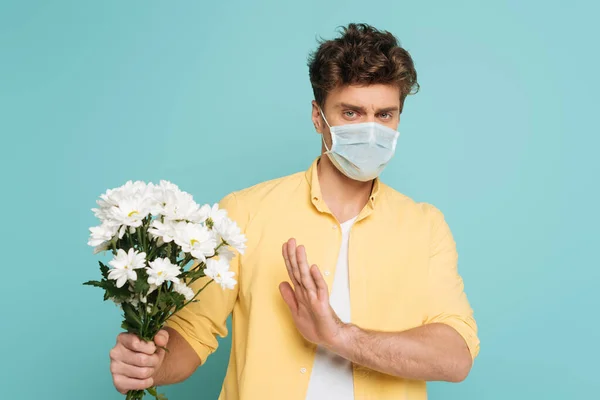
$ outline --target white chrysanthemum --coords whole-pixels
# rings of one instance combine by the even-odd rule
[[[204,221],[202,213],[200,211],[200,206],[195,202],[190,194],[179,190],[170,190],[162,189],[162,191],[158,190],[158,195],[154,194],[159,200],[160,214],[165,216],[165,220],[173,220],[195,222],[199,223]]]
[[[102,221],[111,219],[110,210],[114,207],[118,207],[121,201],[125,199],[135,197],[152,198],[153,190],[154,185],[146,183],[142,181],[136,181],[134,182],[130,180],[120,187],[112,189],[108,189],[105,193],[101,195],[97,203],[100,208],[92,209],[97,217],[101,219]]]
[[[224,209],[219,209],[219,205],[215,203],[212,207],[208,204],[203,205],[200,210],[202,217],[202,221],[211,221],[208,225],[220,223],[224,218],[227,218],[227,211]]]
[[[90,228],[91,236],[88,245],[95,246],[94,253],[109,249],[110,244],[109,241],[116,234],[120,240],[128,230],[135,233],[135,228],[141,226],[143,218],[150,214],[152,210],[158,207],[153,195],[154,191],[154,187],[153,183],[147,184],[141,181],[129,181],[124,185],[114,189],[107,190],[97,201],[99,208],[92,209],[97,217],[101,220],[102,224],[98,227]]]
[[[156,238],[161,238],[165,244],[173,241],[176,232],[179,226],[183,226],[187,223],[182,221],[178,221],[166,220],[165,222],[161,222],[158,218],[152,221],[152,222],[148,231],[151,237]]]
[[[104,250],[109,249],[110,241],[114,236],[117,233],[118,227],[110,225],[106,222],[98,226],[89,228],[90,232],[90,237],[88,243],[89,246],[95,247],[94,254]]]
[[[217,255],[218,255],[220,259],[226,259],[229,263],[235,256],[235,252],[228,246],[224,246],[226,245],[220,247],[217,251]]]
[[[155,284],[151,284],[149,285],[150,287],[146,295],[148,296],[153,292],[158,289],[158,285]]]
[[[158,258],[148,263],[149,267],[145,268],[148,273],[148,282],[149,284],[158,286],[162,284],[167,281],[170,281],[175,283],[179,283],[179,278],[176,277],[181,273],[180,268],[176,265],[172,264],[168,258]]]
[[[105,242],[93,248],[93,254],[95,254],[109,250],[111,246],[111,243],[109,242]]]
[[[112,296],[107,299],[110,300],[114,302],[117,306],[122,306],[120,305],[124,302],[120,300],[119,300],[116,298]],[[131,302],[128,300],[124,301],[127,302]]]
[[[181,192],[178,186],[168,181],[164,180],[160,180],[159,184],[154,186],[153,191],[153,196],[156,202],[158,207],[156,211],[153,215],[158,215],[164,213],[164,208],[167,203],[172,201],[176,198],[176,194]]]
[[[131,247],[127,253],[122,249],[118,249],[116,254],[113,260],[109,261],[109,265],[113,268],[109,271],[108,278],[111,279],[116,280],[116,286],[120,288],[124,285],[127,280],[135,281],[137,279],[137,275],[134,269],[142,268],[145,266],[146,260],[146,253],[136,251]]]
[[[190,223],[186,223],[177,226],[174,239],[175,243],[181,246],[182,251],[190,254],[195,258],[201,261],[206,261],[206,257],[213,256],[215,252],[216,242],[215,236],[206,228],[200,224]]]
[[[173,287],[174,291],[181,294],[185,297],[185,299],[189,301],[193,298],[195,294],[193,290],[189,287],[183,283],[175,283]]]
[[[239,253],[243,254],[246,247],[245,243],[247,239],[240,229],[236,222],[228,218],[223,218],[222,220],[215,224],[215,229],[220,237],[229,245],[236,249]]]
[[[169,193],[177,193],[181,192],[178,186],[168,181],[164,180],[160,180],[159,184],[154,186],[154,197],[160,206],[164,206],[170,197],[169,198]]]
[[[147,297],[154,291],[158,288],[158,286],[153,284],[149,284],[150,287],[146,295],[138,294],[134,293],[132,299],[135,299],[128,302],[130,302],[136,307],[140,302],[146,304],[147,302]],[[134,289],[130,287],[130,291],[135,292],[135,290]]]
[[[223,289],[233,289],[233,288],[237,282],[233,277],[235,274],[234,272],[229,270],[229,264],[228,260],[224,259],[208,259],[206,262],[205,274],[211,278],[217,283],[220,284]]]
[[[133,296],[126,301],[126,302],[131,304],[133,307],[137,308],[140,302],[139,299],[134,296]]]
[[[108,213],[111,223],[114,224],[123,225],[131,227],[138,227],[142,225],[142,220],[150,214],[154,202],[154,198],[137,195],[136,196],[120,199],[117,205],[111,208]]]

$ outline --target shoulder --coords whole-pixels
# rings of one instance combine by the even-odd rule
[[[288,175],[266,181],[229,193],[225,198],[235,198],[239,203],[250,204],[263,201],[267,198],[282,191],[286,191],[300,185],[305,179],[304,172],[299,172]]]
[[[230,213],[247,214],[249,210],[254,210],[265,205],[265,203],[282,201],[282,195],[291,193],[305,182],[305,172],[298,172],[293,174],[288,175],[261,182],[245,188],[231,192],[221,199],[219,203],[220,208],[226,208]]]
[[[416,218],[420,222],[435,225],[445,221],[445,217],[441,210],[433,204],[428,202],[418,201],[399,191],[385,184],[381,183],[381,194],[385,199],[385,203],[398,210],[403,217],[410,216]]]
[[[406,195],[401,193],[390,187],[386,186],[384,192],[387,199],[386,203],[390,209],[396,210],[393,219],[403,226],[408,226],[412,233],[416,237],[421,237],[429,242],[430,247],[435,251],[443,246],[454,245],[454,239],[450,228],[442,211],[436,206],[427,202],[418,202]]]

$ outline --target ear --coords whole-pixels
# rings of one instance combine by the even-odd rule
[[[317,133],[319,134],[323,134],[324,130],[323,129],[324,123],[317,103],[314,99],[312,102],[312,118],[313,124]]]

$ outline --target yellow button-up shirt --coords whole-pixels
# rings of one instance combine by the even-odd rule
[[[219,285],[211,284],[199,296],[199,302],[188,305],[168,321],[167,325],[179,332],[190,344],[203,362],[217,347],[216,335],[227,336],[226,318],[232,313],[232,347],[228,369],[219,400],[305,399],[317,346],[306,341],[297,330],[278,289],[280,283],[289,279],[281,252],[282,244],[292,236],[305,246],[309,263],[319,265],[328,286],[332,286],[341,240],[341,227],[322,199],[317,172],[318,157],[307,171],[272,180],[228,195],[219,203],[240,226],[248,238],[245,254],[234,257],[231,267],[239,281],[234,290],[223,290]],[[452,234],[441,212],[430,204],[416,202],[376,179],[368,202],[358,216],[350,232],[348,260],[351,322],[362,328],[384,331],[401,331],[429,323],[444,323],[454,328],[465,339],[473,359],[479,351],[476,322],[464,291],[463,282],[457,270],[457,253]],[[353,369],[355,399],[425,400],[426,396],[426,382],[398,378],[354,364]],[[204,278],[195,282],[196,288],[204,284]]]

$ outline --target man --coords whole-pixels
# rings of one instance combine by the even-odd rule
[[[234,290],[223,290],[215,284],[206,288],[199,303],[192,303],[171,319],[151,343],[141,342],[131,335],[121,334],[111,352],[111,368],[116,388],[121,392],[184,381],[217,349],[216,335],[225,336],[227,315],[233,314],[231,357],[220,400],[280,399],[426,399],[426,381],[439,380],[457,382],[465,379],[479,350],[476,324],[457,269],[456,244],[441,212],[429,203],[418,203],[382,183],[377,177],[394,154],[400,116],[406,96],[418,88],[413,60],[392,35],[364,24],[350,24],[337,39],[323,42],[310,59],[309,68],[315,99],[312,103],[312,118],[315,128],[322,136],[322,153],[306,171],[267,182],[227,195],[220,204],[244,231],[248,239],[246,253],[233,259],[231,266],[239,281]],[[169,353],[156,348],[168,344]]]

